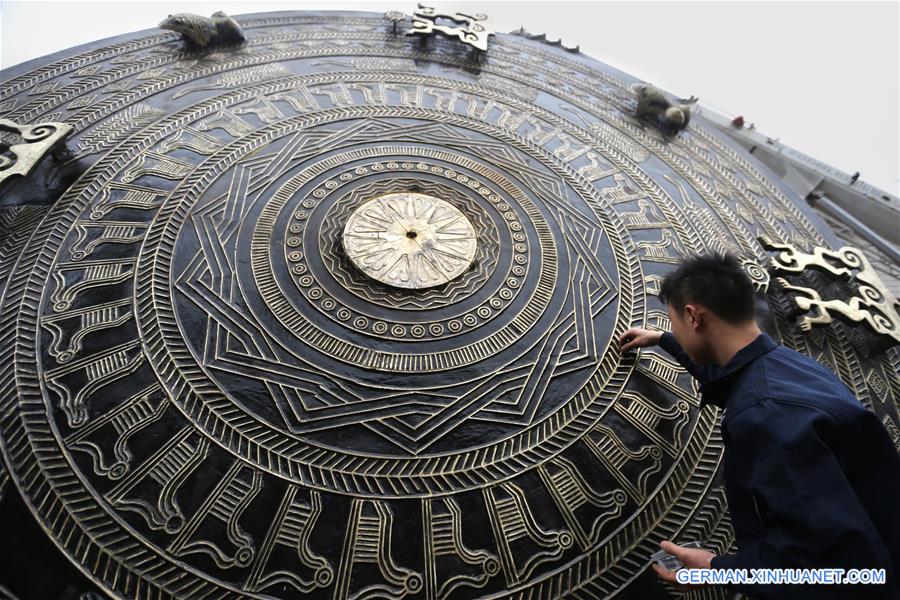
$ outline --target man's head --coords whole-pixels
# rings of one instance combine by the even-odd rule
[[[661,286],[659,298],[666,303],[674,337],[695,363],[702,364],[715,362],[715,347],[722,343],[722,337],[742,328],[756,328],[754,288],[751,281],[742,268],[737,258],[730,254],[713,254],[686,258],[676,270],[666,276]]]

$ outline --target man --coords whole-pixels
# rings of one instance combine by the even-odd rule
[[[717,556],[706,550],[683,548],[665,540],[661,548],[681,559],[686,568],[744,569],[856,568],[885,570],[886,584],[853,586],[737,585],[733,587],[755,598],[900,598],[900,458],[883,425],[833,373],[810,358],[774,342],[755,322],[755,297],[752,285],[735,256],[717,254],[686,259],[662,284],[659,297],[667,306],[672,333],[631,328],[619,339],[621,351],[658,344],[700,381],[701,408],[709,403],[722,408],[723,469],[728,505],[738,547],[737,554]],[[653,565],[661,579],[676,582],[675,574]]]

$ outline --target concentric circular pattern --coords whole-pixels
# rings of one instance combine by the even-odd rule
[[[324,315],[353,330],[395,339],[435,339],[464,333],[500,315],[521,290],[530,265],[527,230],[511,207],[515,202],[479,179],[440,165],[420,160],[415,163],[388,160],[369,163],[345,170],[305,197],[293,214],[285,234],[287,255],[294,281],[304,297]],[[341,236],[350,214],[369,199],[385,194],[392,190],[410,190],[445,198],[474,224],[477,240],[475,261],[465,273],[444,285],[419,291],[415,294],[399,291],[364,275],[344,254]],[[317,222],[315,211],[325,211],[320,227],[307,230],[310,219]],[[393,156],[404,151],[403,147],[390,147],[380,150]],[[445,157],[459,162],[461,157],[442,152]],[[443,311],[435,310],[455,303],[460,305]],[[363,303],[348,295],[347,291],[354,293]],[[501,178],[500,184],[513,185]],[[515,188],[520,196],[525,195],[521,189]],[[478,293],[486,282],[489,287]],[[314,248],[310,254],[304,248]]]
[[[12,238],[25,246],[15,266],[5,263],[0,344],[2,450],[12,478],[49,536],[94,581],[118,597],[509,598],[607,597],[629,586],[660,538],[696,538],[721,551],[732,540],[723,516],[723,491],[714,485],[721,452],[715,413],[698,409],[696,387],[688,374],[660,350],[623,357],[614,341],[630,325],[668,328],[666,311],[656,296],[661,279],[685,254],[730,249],[759,264],[758,233],[802,246],[825,243],[806,217],[806,209],[760,173],[751,157],[724,142],[699,118],[672,140],[632,119],[628,84],[607,68],[524,39],[498,34],[477,69],[455,40],[432,40],[426,48],[391,32],[380,16],[282,14],[239,19],[249,39],[243,47],[186,52],[173,34],[143,33],[10,79],[0,93],[5,116],[24,122],[60,120],[77,126],[71,142],[79,173],[35,231]],[[821,335],[787,335],[784,342],[835,364],[890,428],[896,421],[894,359],[864,358],[841,325]],[[438,267],[417,271],[396,265],[425,255]],[[791,331],[779,304],[765,317]]]
[[[344,287],[364,300],[397,310],[410,310],[433,309],[451,304],[469,296],[494,273],[500,255],[501,239],[493,218],[466,190],[458,190],[447,182],[423,177],[403,177],[389,170],[387,177],[356,187],[334,202],[325,216],[319,241],[319,252],[323,256],[329,273]],[[342,244],[333,244],[332,230],[341,228],[354,210],[369,198],[397,189],[424,193],[443,198],[465,214],[474,227],[477,242],[473,264],[457,278],[440,287],[423,289],[415,294],[410,294],[375,282],[355,268],[344,253]],[[518,242],[519,255],[527,253],[526,238],[520,224],[516,224],[517,232],[504,239]],[[524,277],[529,258],[524,256],[518,260],[517,277]],[[439,165],[434,165],[429,169],[432,174],[442,175],[446,169]],[[386,164],[376,163],[371,166],[376,171],[387,168]],[[450,184],[453,177],[466,177],[449,170]],[[493,201],[502,202],[501,197],[492,193]]]
[[[325,216],[319,240],[319,249],[330,275],[344,287],[364,300],[397,310],[411,310],[432,309],[454,303],[467,297],[487,281],[494,271],[500,254],[500,237],[494,222],[486,210],[464,190],[457,189],[444,182],[423,177],[403,177],[401,173],[389,178],[363,184],[353,189],[334,202]],[[354,267],[344,253],[343,245],[333,243],[335,237],[331,231],[342,226],[350,217],[350,213],[369,198],[391,192],[387,190],[405,190],[410,192],[430,194],[435,197],[442,198],[465,214],[474,228],[476,241],[475,255],[469,268],[456,278],[439,287],[423,289],[414,294],[377,283]],[[503,240],[516,240],[521,254],[526,254],[525,236],[519,223],[517,233]],[[528,258],[524,256],[519,260],[518,277],[524,277]],[[444,168],[435,164],[429,170],[432,174],[443,175]],[[375,172],[388,167],[382,163],[371,165]],[[500,196],[491,195],[500,203]],[[357,167],[365,173],[367,167]]]
[[[416,192],[395,192],[376,197],[354,210],[344,229],[342,239],[344,249],[357,268],[370,277],[391,286],[416,290],[444,284],[456,278],[471,266],[477,246],[474,228],[464,214],[444,200]]]
[[[300,212],[294,205],[320,188],[319,179],[328,179],[335,165],[382,154],[385,150],[379,146],[348,150],[323,159],[316,157],[298,167],[298,172],[274,190],[259,212],[244,215],[242,229],[249,237],[252,281],[241,289],[259,291],[258,321],[268,328],[273,314],[282,327],[325,355],[322,360],[339,359],[354,366],[390,372],[424,373],[471,366],[498,352],[517,353],[510,343],[527,332],[551,302],[559,269],[556,242],[542,212],[520,185],[469,157],[456,155],[451,158],[473,172],[480,169],[518,203],[516,211],[509,206],[500,214],[496,206],[489,208],[499,226],[505,221],[513,234],[524,231],[540,258],[526,266],[521,256],[528,252],[528,245],[503,244],[499,259],[511,269],[517,265],[535,273],[526,286],[521,285],[524,275],[503,276],[504,271],[497,272],[487,286],[469,293],[467,299],[443,310],[428,307],[417,315],[403,314],[385,333],[378,333],[379,323],[396,321],[395,311],[340,298],[340,290],[328,289],[341,304],[333,313],[337,320],[351,324],[351,329],[375,334],[382,341],[378,346],[343,329],[324,328],[312,318],[295,293],[285,285],[287,266],[281,262],[280,254],[270,242],[272,234]],[[308,215],[304,239],[288,235],[287,244],[305,255],[312,274],[321,273],[321,254],[301,251],[325,237],[321,224],[321,212],[314,209]],[[412,347],[405,344],[385,345],[387,338],[409,341],[427,336],[456,336],[452,344]],[[379,107],[364,110],[383,117],[382,128],[400,127],[384,114],[432,115],[414,108],[398,111]],[[442,148],[393,147],[389,150],[435,158],[452,156]],[[481,196],[489,189],[470,176],[456,173],[457,182],[476,192],[485,209],[490,202]],[[527,290],[501,314],[490,305],[500,299],[509,301],[521,286]],[[314,287],[316,280],[327,286],[328,277],[324,275],[297,280],[302,288]],[[186,191],[192,203],[204,190],[198,187]],[[327,119],[346,119],[346,110],[336,109]],[[458,127],[463,140],[473,135]],[[172,221],[171,228],[181,230],[181,221]],[[303,128],[302,119],[287,126]],[[223,162],[238,160],[238,156],[232,153]],[[340,244],[341,229],[331,243]],[[468,372],[483,373],[483,364]],[[517,211],[529,221],[520,224]],[[490,330],[479,327],[490,320]],[[270,330],[276,338],[284,333]],[[473,138],[472,145],[477,149],[479,142]],[[366,310],[373,319],[360,315]],[[398,166],[388,161],[388,169]],[[370,375],[362,373],[358,376],[368,379]]]

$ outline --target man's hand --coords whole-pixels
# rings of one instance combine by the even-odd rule
[[[663,332],[637,328],[630,328],[619,337],[620,351],[623,352],[632,349],[630,348],[652,346],[658,344]]]
[[[704,549],[687,548],[679,546],[669,541],[662,541],[659,546],[665,551],[673,555],[683,563],[683,568],[700,568],[707,569],[711,568],[711,559],[717,555]],[[661,579],[673,583],[677,586],[681,585],[677,581],[675,572],[669,571],[654,562],[653,568]]]

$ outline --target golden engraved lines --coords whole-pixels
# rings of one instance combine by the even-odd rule
[[[900,429],[890,416],[891,415],[885,415],[882,421],[892,441],[899,452],[900,452]]]
[[[576,145],[570,140],[561,139],[561,143],[563,144],[556,149],[559,150],[558,155],[562,155],[569,154],[573,152],[576,154],[581,154],[580,149],[576,149]],[[567,147],[567,148],[563,150],[558,149],[563,148]],[[560,141],[558,137],[556,141]]]
[[[140,340],[134,340],[82,359],[45,371],[42,375],[47,386],[57,392],[60,397],[60,405],[71,427],[83,425],[89,418],[87,399],[104,386],[137,370],[143,361],[143,355],[140,349]],[[80,374],[88,381],[84,385],[70,384],[66,378],[74,373]]]
[[[574,464],[560,455],[538,468],[541,477],[561,511],[569,527],[582,549],[586,550],[599,543],[603,526],[622,514],[626,499],[625,493],[618,489],[600,494],[590,486]],[[600,510],[600,514],[585,523],[581,520],[579,511],[588,504]]]
[[[648,294],[658,296],[661,290],[662,280],[663,282],[663,277],[659,275],[655,274],[649,274],[644,277],[645,288]]]
[[[120,412],[113,410],[83,425],[67,439],[74,451],[76,444],[98,440],[101,432],[107,432],[105,448],[125,449],[126,453],[106,452],[101,458],[93,459],[95,473],[99,474],[109,468],[109,479],[124,469],[121,478],[134,487],[117,487],[123,494],[110,496],[117,507],[125,510],[124,505],[129,506],[133,516],[146,521],[155,510],[156,524],[169,524],[167,532],[180,538],[180,545],[173,546],[173,552],[181,552],[193,565],[206,563],[201,562],[193,563],[194,558],[210,559],[233,568],[246,562],[248,571],[256,571],[256,579],[248,579],[245,588],[249,590],[263,590],[267,593],[276,593],[278,586],[312,586],[313,594],[322,593],[328,584],[326,574],[331,573],[331,579],[335,580],[334,571],[338,571],[344,566],[335,560],[335,567],[329,571],[330,565],[316,560],[319,556],[301,541],[309,539],[321,510],[325,493],[309,492],[300,489],[288,488],[279,507],[277,497],[273,498],[272,509],[272,523],[267,534],[260,536],[260,545],[254,550],[253,541],[241,527],[242,523],[249,532],[250,509],[246,506],[254,507],[253,498],[262,498],[262,490],[254,490],[258,474],[235,464],[228,472],[218,488],[214,489],[207,512],[189,516],[180,514],[179,504],[176,499],[186,479],[203,473],[207,454],[217,450],[199,438],[184,432],[176,434],[177,444],[164,446],[165,456],[156,453],[137,471],[132,470],[130,463],[133,459],[128,457],[129,439],[133,440],[145,427],[155,431],[157,410],[162,411],[166,402],[163,396],[137,396],[128,399]],[[183,71],[185,78],[179,80],[158,69],[158,64],[152,64],[145,68],[145,76],[149,78],[146,85],[132,95],[118,95],[113,97],[118,105],[117,110],[125,103],[132,102],[146,91],[170,93],[163,91],[173,83],[179,83],[208,75],[218,69],[228,70],[251,76],[250,80],[222,77],[217,80],[224,86],[213,88],[217,90],[232,86],[239,88],[233,96],[241,100],[237,105],[225,108],[220,112],[215,100],[206,102],[203,110],[214,118],[207,118],[202,126],[194,125],[191,132],[170,128],[163,130],[162,122],[158,132],[168,143],[156,147],[159,155],[180,150],[187,150],[201,155],[200,160],[216,151],[216,144],[222,145],[227,142],[220,137],[224,132],[230,135],[243,135],[252,130],[258,130],[257,124],[278,118],[278,114],[289,116],[290,109],[305,111],[327,108],[336,105],[328,93],[311,94],[305,86],[289,84],[281,86],[282,98],[259,93],[278,89],[279,79],[266,80],[264,74],[259,73],[260,84],[245,83],[256,77],[250,70],[244,71],[236,68],[245,65],[245,58],[236,52],[235,57],[211,55],[201,62],[189,57],[179,56],[181,63],[179,71]],[[380,566],[389,571],[393,570],[394,582],[386,581],[391,593],[404,594],[415,594],[414,589],[426,589],[426,597],[437,597],[441,595],[474,593],[478,591],[480,579],[476,579],[469,589],[460,591],[450,585],[450,581],[463,581],[453,577],[463,571],[449,573],[450,579],[441,576],[441,571],[436,571],[433,586],[428,574],[428,555],[426,554],[424,567],[420,567],[421,561],[406,564],[398,551],[393,558],[389,546],[387,552],[370,552],[371,547],[385,547],[385,528],[389,533],[400,521],[399,505],[375,500],[358,500],[351,510],[351,526],[356,527],[363,537],[349,541],[357,555],[364,560],[353,565],[357,573],[367,570],[373,573],[371,558],[375,556],[382,556]],[[88,299],[87,292],[100,286],[109,286],[110,290],[119,282],[130,277],[132,265],[127,261],[93,261],[94,256],[85,255],[82,265],[56,265],[52,267],[61,279],[50,300],[58,305],[52,308],[58,312],[68,311],[60,315],[60,319],[70,317],[76,324],[77,333],[95,331],[94,327],[110,325],[123,316],[119,311],[122,307],[117,304],[115,310],[110,310],[112,301],[86,308],[76,302]],[[275,34],[287,40],[280,49],[270,46],[264,48],[254,47],[249,60],[286,60],[293,56],[315,53],[327,54],[363,51],[383,52],[392,53],[393,49],[385,49],[381,32],[376,36],[369,33],[365,27],[360,27],[350,36],[335,29],[321,32],[321,36],[307,44],[296,44],[290,41],[307,34]],[[571,135],[566,127],[539,124],[531,133],[531,143],[544,142],[543,149],[558,160],[571,161],[571,165],[586,179],[597,181],[618,173],[606,160],[578,135]],[[458,556],[466,556],[464,563],[472,568],[471,576],[479,578],[479,569],[486,574],[491,570],[491,553],[487,550],[469,550],[462,540],[469,540],[461,534],[462,525],[466,520],[454,518],[454,507],[459,508],[449,497],[431,497],[426,500],[433,511],[434,547],[441,560],[448,560]],[[559,496],[553,499],[570,507],[581,520],[583,530],[580,534],[570,521],[566,521],[568,532],[582,545],[585,539],[593,536],[592,532],[602,527],[601,520],[606,510],[613,510],[613,505],[605,505],[601,500],[606,494],[592,497],[599,505],[591,502],[590,487],[584,488],[577,484],[578,478],[576,474],[567,472],[555,461],[543,463],[542,467],[554,476],[553,483],[559,491]],[[410,85],[411,79],[395,83],[390,89],[382,83],[368,84],[346,83],[343,87],[327,82],[337,102],[352,102],[347,108],[358,107],[361,98],[364,103],[383,102],[398,102],[408,106],[428,108],[432,97],[416,86]],[[483,92],[471,86],[467,91],[461,92],[467,99],[460,95],[454,103],[464,102],[464,106],[453,106],[452,110],[471,111],[475,114],[487,116],[487,120],[495,119],[507,130],[530,127],[526,122],[531,113],[505,102],[485,101],[475,99]],[[508,539],[508,545],[530,543],[533,538],[529,535],[519,536],[523,520],[522,514],[529,514],[533,517],[541,514],[537,506],[528,506],[526,499],[530,500],[522,487],[524,507],[518,506],[507,488],[498,488],[489,494],[495,502],[491,505],[504,515],[503,521],[509,528],[502,531],[501,536]],[[101,220],[112,209],[112,202],[123,201],[114,208],[146,210],[155,210],[162,202],[162,193],[158,194],[146,183],[144,194],[134,185],[128,190],[115,190],[106,200],[93,190],[101,200],[95,202],[97,217],[92,215],[91,220]],[[145,155],[134,162],[126,163],[133,166],[129,178],[148,177],[147,181],[154,177],[161,177],[171,182],[181,182],[179,166],[168,160],[164,162],[151,155]],[[213,595],[220,583],[212,574],[199,584],[194,584],[194,578],[200,579],[204,576],[190,570],[184,572],[172,571],[186,590],[192,584],[204,594]],[[504,573],[514,573],[518,570],[521,585],[529,583],[523,570],[533,559],[533,555],[528,551],[521,550],[508,557],[503,567]],[[352,578],[351,573],[344,579],[337,577],[339,581],[346,581],[346,594],[335,592],[338,597],[351,596],[379,595],[382,590],[376,591],[365,584],[357,585],[361,580]],[[268,562],[263,557],[263,548],[269,543],[273,552],[293,553],[294,561],[287,567],[281,567],[285,563]],[[81,119],[95,119],[114,106],[111,102],[108,108],[99,100],[90,109],[80,111]],[[330,471],[327,467],[321,470],[324,475],[307,475],[311,481],[321,477],[341,477],[354,478],[357,474],[352,470],[341,471],[337,469]],[[201,534],[210,523],[231,534],[207,541]],[[88,253],[101,256],[103,251],[107,253],[131,251],[122,243],[120,246],[98,246]],[[292,573],[300,577],[292,583],[285,579],[267,579],[268,574],[279,578],[278,569],[285,573],[295,568]],[[393,493],[418,492],[422,490],[401,482],[393,488]],[[640,220],[640,205],[631,204],[628,210],[632,212],[639,211],[632,224],[636,230],[643,224],[648,224]],[[235,351],[244,352],[249,348],[243,341],[226,341],[222,343],[233,344]],[[222,282],[220,277],[209,286],[223,289],[234,282]],[[576,585],[572,581],[584,579],[581,575],[565,575],[571,577],[570,583],[557,588],[564,591],[568,589],[565,585]],[[127,503],[138,499],[147,501],[143,514],[136,505]],[[570,214],[569,218],[577,223],[571,229],[578,230],[578,218],[590,218],[590,215],[576,215]],[[628,176],[642,189],[648,189],[645,183],[628,172]],[[181,152],[177,154],[179,160],[194,163],[194,158],[184,158],[189,152]],[[75,346],[61,342],[56,345],[60,352]],[[676,228],[675,232],[686,246],[691,247],[690,240],[682,236]],[[195,523],[197,528],[193,534],[186,530],[186,523]],[[585,260],[581,273],[589,272],[593,265]],[[622,277],[635,277],[632,265],[625,265],[629,272]],[[258,35],[253,41],[264,40],[269,44],[271,36]],[[590,519],[582,512],[590,508],[597,509]],[[251,334],[243,324],[237,324],[241,334]],[[546,547],[538,545],[538,551],[554,551],[552,544]],[[142,287],[135,292],[138,296],[150,294]],[[446,474],[447,479],[457,476],[456,472],[447,469]],[[488,65],[485,71],[493,70],[502,74],[502,69]],[[120,222],[127,223],[129,219],[142,217],[122,216]],[[586,237],[584,244],[591,248],[594,240]],[[158,488],[159,499],[148,500]],[[499,145],[496,152],[502,159],[503,147]],[[103,376],[103,369],[97,369],[92,375]],[[352,36],[367,37],[361,44]],[[134,566],[126,564],[126,573],[130,574]],[[557,131],[555,137],[543,137],[549,132]],[[656,197],[651,190],[650,198],[659,201],[663,196]],[[224,227],[220,233],[232,235],[234,230],[226,231]],[[140,62],[127,61],[122,64],[140,65]],[[367,540],[368,546],[360,547],[360,540]],[[204,541],[215,544],[216,548],[203,545]],[[207,60],[216,66],[210,67],[202,63]],[[276,490],[285,490],[282,481]],[[494,559],[500,564],[500,551]],[[418,585],[410,573],[419,577]],[[157,583],[148,581],[148,589]],[[352,37],[348,42],[337,38]],[[626,463],[625,468],[632,467],[635,463]],[[370,491],[376,493],[380,491],[373,486]],[[656,219],[649,219],[649,223],[657,223]],[[228,297],[223,295],[223,302],[228,302]],[[265,56],[259,55],[259,51],[266,51]],[[548,528],[537,526],[546,533]],[[260,163],[252,163],[255,170]],[[420,500],[409,501],[417,505]],[[241,516],[242,505],[246,510]],[[158,243],[160,239],[154,239],[152,243]],[[499,91],[504,88],[494,85]],[[567,204],[564,198],[560,205]],[[206,232],[216,234],[218,230]],[[641,418],[652,418],[645,414]],[[252,531],[263,531],[264,527]],[[138,543],[145,542],[138,537]],[[571,74],[560,72],[567,77]],[[535,587],[545,584],[538,582]],[[556,210],[566,210],[557,206]],[[164,515],[174,515],[166,519]],[[132,527],[137,519],[131,521]],[[391,514],[395,519],[390,522]],[[105,72],[96,77],[105,76]],[[147,217],[153,217],[148,211]],[[395,543],[395,549],[401,547]],[[382,491],[389,488],[389,483]],[[436,130],[436,134],[444,133]],[[86,284],[80,288],[75,286]],[[151,492],[147,493],[147,485]],[[423,524],[427,522],[423,516]],[[380,512],[376,505],[381,506]],[[310,570],[304,571],[304,566]],[[111,466],[116,468],[114,473]]]
[[[590,161],[597,161],[592,152],[581,141],[576,145],[574,138],[566,134],[558,127],[547,128],[532,116],[528,116],[524,122],[530,124],[531,130],[526,134],[529,140],[536,143],[543,143],[548,146],[554,143],[559,145],[550,149],[559,159],[575,159],[584,156]],[[345,91],[337,84],[330,84],[326,86],[310,86],[312,90],[330,98],[335,97],[340,98],[336,105],[349,105],[348,103],[356,101],[349,91]],[[508,107],[492,99],[481,114],[486,117],[484,113],[490,110],[499,110],[498,125],[518,125],[523,120],[517,119],[511,123],[504,122],[512,112]],[[222,125],[233,135],[241,135],[248,132],[245,125],[237,125],[236,115],[229,111],[220,112],[219,118],[228,117],[228,121],[237,128]],[[409,95],[412,87],[397,88],[393,92],[400,94],[399,101],[409,105],[416,105],[420,102],[418,94],[414,97]],[[452,107],[453,102],[464,97],[455,92],[452,101],[448,100],[448,107]],[[354,84],[357,90],[369,85],[374,89],[376,84]],[[582,166],[578,169],[584,169],[589,167]],[[201,127],[208,127],[211,125],[202,125]]]
[[[541,247],[542,263],[533,294],[533,299],[509,325],[461,348],[423,354],[409,352],[395,353],[360,347],[340,340],[308,320],[285,303],[274,277],[268,268],[268,243],[277,213],[291,196],[304,182],[330,166],[326,161],[312,166],[283,185],[264,208],[254,233],[254,241],[251,254],[257,286],[273,312],[282,322],[310,345],[325,350],[333,356],[369,369],[399,372],[415,372],[445,370],[470,364],[505,349],[527,329],[551,299],[557,274],[557,245],[538,208],[526,197],[516,194],[521,199],[524,211],[533,221]],[[332,156],[335,161],[358,155],[347,153]]]
[[[612,77],[592,70],[587,73],[580,72],[584,67],[548,54],[548,56],[555,64],[552,71],[556,74],[561,74],[567,77],[577,77],[572,80],[579,84],[579,79],[587,78],[593,80],[598,78],[609,81],[620,87],[624,85]],[[510,77],[518,70],[514,69],[508,69],[498,71],[498,73]],[[512,54],[504,54],[504,61],[512,60],[520,63],[524,65],[525,61],[517,60]],[[359,44],[358,50],[365,52],[364,46]],[[563,64],[568,65],[572,65],[572,68],[566,68],[562,67]],[[615,101],[615,98],[604,98],[608,101]],[[746,166],[749,170],[753,171],[748,165]],[[531,69],[531,73],[535,72]],[[593,93],[597,93],[595,89]],[[535,82],[531,81],[532,85]],[[718,140],[711,140],[715,142]],[[793,211],[798,215],[800,214]]]
[[[239,70],[223,73],[216,82],[199,86],[188,87],[174,94],[171,98],[175,99],[194,92],[243,86],[253,83],[281,77],[290,73],[284,66],[278,63],[267,64],[254,66]]]
[[[87,257],[101,244],[133,244],[142,240],[147,228],[146,223],[134,222],[112,222],[108,221],[101,223],[85,221],[75,223],[73,229],[77,234],[69,250],[70,256],[73,261],[80,261]]]
[[[110,212],[119,208],[128,208],[146,210],[152,210],[158,207],[166,196],[167,192],[153,188],[110,182],[102,188],[99,198],[93,205],[90,215],[90,220],[101,220]]]
[[[601,187],[599,191],[602,198],[613,205],[640,199],[646,197],[646,192],[636,188],[622,175],[617,173],[612,177],[615,183],[613,186]]]
[[[272,103],[270,99],[260,95],[256,100],[249,103],[245,103],[235,108],[233,112],[237,115],[246,114],[254,114],[264,123],[274,123],[284,118],[282,112]]]
[[[201,132],[212,131],[219,128],[234,137],[240,137],[252,133],[256,128],[240,117],[232,110],[225,108],[221,108],[216,114],[201,120],[196,123],[196,129]],[[174,170],[177,168],[173,166],[169,170]]]
[[[637,392],[625,391],[614,405],[614,410],[621,415],[671,456],[675,458],[682,446],[682,433],[690,419],[689,404],[684,400],[680,400],[667,409],[658,406]],[[671,437],[660,434],[660,423],[664,420],[672,422],[673,429]]]
[[[92,459],[94,472],[113,480],[119,480],[131,470],[133,456],[128,446],[129,439],[139,431],[160,419],[168,406],[168,402],[158,384],[154,384],[127,399],[119,406],[68,436],[65,441],[67,448],[87,453]],[[117,437],[111,445],[111,457],[107,455],[110,444],[102,435],[106,428],[111,428]]]
[[[209,442],[204,436],[191,441],[194,436],[192,427],[185,427],[162,445],[158,451],[109,492],[106,496],[113,506],[121,510],[131,511],[140,515],[151,529],[164,531],[171,534],[181,531],[185,523],[185,517],[176,498],[177,491],[191,473],[195,471],[206,457],[209,450]],[[146,491],[148,485],[155,490],[156,502],[146,500],[147,496],[154,497]]]
[[[719,219],[714,216],[708,208],[693,200],[682,180],[664,174],[665,179],[675,186],[681,199],[681,208],[694,225],[700,232],[707,247],[715,251],[729,251],[738,254],[742,252],[752,254],[755,248],[749,243],[750,233],[744,226],[735,220],[729,220],[729,215],[724,215],[719,218],[726,220],[727,226],[723,227]],[[734,231],[740,231],[740,235],[735,234]]]
[[[528,504],[527,497],[520,487],[512,483],[504,483],[492,488],[485,488],[483,492],[497,543],[502,566],[509,585],[515,585],[528,578],[540,564],[559,558],[565,550],[573,545],[573,535],[567,531],[546,530],[539,525]],[[513,544],[518,548],[524,543],[531,547],[534,551],[530,553],[515,552]],[[526,556],[525,560],[516,560],[516,554]]]
[[[635,451],[628,448],[614,430],[602,423],[594,426],[593,430],[583,437],[582,441],[635,502],[639,504],[645,500],[648,492],[647,485],[650,476],[660,471],[662,454],[657,445],[646,445]],[[635,465],[639,465],[636,472],[624,472]]]
[[[656,212],[654,203],[647,199],[642,199],[637,201],[638,210],[633,212],[621,212],[620,216],[627,227],[632,230],[637,229],[662,228],[667,226],[663,217]]]
[[[424,499],[422,503],[423,525],[425,532],[426,576],[426,599],[437,600],[448,597],[455,589],[465,586],[478,588],[484,586],[487,580],[499,572],[500,565],[496,556],[484,550],[471,550],[463,544],[462,533],[464,519],[462,511],[456,501],[451,498],[442,499]],[[450,556],[461,566],[472,566],[477,567],[472,572],[460,573],[447,578],[443,572],[439,582],[437,564],[440,559]]]
[[[636,370],[678,397],[683,399],[695,406],[699,405],[698,391],[699,387],[696,379],[688,375],[685,369],[668,355],[664,356],[654,351],[641,351],[639,359],[635,366]]]
[[[372,598],[384,598],[397,599],[420,592],[423,585],[422,577],[419,573],[395,564],[392,554],[392,529],[394,516],[388,504],[377,500],[353,499],[337,583],[334,590],[334,600],[344,599],[361,600]],[[374,583],[359,589],[351,589],[353,571],[359,565],[366,565],[360,568],[367,569],[377,568],[383,583]]]
[[[41,317],[41,324],[50,331],[53,340],[47,350],[58,362],[63,363],[70,361],[81,350],[84,337],[91,333],[121,325],[128,321],[133,315],[130,298],[119,300],[69,311],[59,314]],[[71,320],[76,320],[78,324],[77,328],[62,326]],[[64,340],[69,341],[64,346]]]
[[[778,228],[768,211],[749,194],[763,184],[769,197],[781,203],[776,213],[787,211],[796,227],[803,229],[804,233],[823,243],[821,236],[791,201],[747,161],[703,128],[695,128],[669,152],[652,130],[646,133],[621,116],[629,110],[627,104],[631,100],[617,92],[626,89],[626,83],[603,72],[592,70],[587,74],[580,72],[585,67],[571,61],[553,56],[552,62],[563,63],[572,67],[571,72],[557,64],[552,67],[531,61],[532,69],[526,71],[507,67],[504,75],[517,80],[520,75],[533,83],[535,72],[540,72],[539,79],[546,89],[558,91],[563,89],[561,75],[578,88],[566,94],[568,100],[596,114],[601,114],[621,131],[626,131],[632,140],[641,142],[681,173],[703,194],[704,200],[711,201],[721,216],[732,216],[729,207],[719,200],[726,188],[712,187],[695,175],[696,169],[707,173],[704,149],[715,150],[717,158],[727,157],[727,161],[716,162],[713,166],[729,189],[734,189],[750,202],[765,222],[765,227]],[[741,235],[737,230],[731,229],[747,247],[754,247],[751,235]],[[741,167],[748,178],[745,182],[734,177],[736,165]],[[597,77],[609,86],[585,83]],[[685,150],[695,151],[700,161],[686,154]],[[512,56],[505,56],[504,60],[515,61]],[[598,137],[608,138],[608,131]],[[728,222],[729,226],[735,221],[731,217]],[[613,105],[619,110],[609,110]]]
[[[676,264],[687,254],[678,239],[670,230],[662,230],[660,240],[648,240],[637,242],[636,247],[645,259],[660,262]]]
[[[222,144],[220,140],[209,134],[189,126],[187,126],[178,130],[173,134],[164,140],[159,146],[160,152],[165,154],[177,149],[187,149],[205,155],[210,155],[220,148]]]
[[[604,137],[612,131],[626,131],[635,142],[640,141],[656,155],[662,158],[696,188],[700,191],[705,200],[716,207],[719,214],[725,221],[732,233],[739,239],[743,246],[755,252],[756,247],[753,243],[753,236],[744,225],[735,219],[730,207],[720,200],[730,193],[723,183],[716,181],[710,184],[696,175],[698,169],[706,173],[705,164],[694,159],[684,149],[690,143],[680,139],[672,144],[664,145],[658,137],[635,126],[616,112],[603,110],[602,113],[619,128],[614,130],[609,124],[603,127]],[[709,218],[702,207],[689,205],[686,210],[692,210],[703,220]],[[663,175],[677,186],[683,197],[688,197],[682,181]],[[597,109],[598,105],[592,104],[591,109]],[[589,128],[596,133],[594,126]]]
[[[130,183],[143,176],[148,175],[174,180],[180,180],[188,176],[194,170],[194,164],[170,157],[166,155],[153,152],[145,152],[138,159],[134,165],[124,171],[120,178],[123,183]]]
[[[167,548],[177,557],[194,553],[202,553],[210,556],[219,567],[224,568],[232,566],[242,567],[249,565],[255,554],[253,538],[240,527],[238,522],[249,504],[260,490],[262,486],[262,473],[236,460],[214,490],[186,524],[177,534]],[[194,539],[200,527],[208,517],[214,518],[226,524],[226,538],[234,548],[224,549],[218,544],[205,539]]]
[[[322,495],[314,490],[309,491],[310,499],[308,503],[301,501],[297,496],[299,490],[298,486],[289,486],[257,554],[257,558],[245,587],[252,591],[261,591],[280,584],[287,584],[302,593],[308,593],[318,588],[330,585],[334,578],[334,569],[327,559],[313,552],[308,546],[316,522],[322,510]],[[282,569],[264,573],[267,562],[277,546],[287,547],[294,551],[301,565],[313,571],[311,580],[306,580],[292,571]]]
[[[93,129],[89,133],[82,137],[78,144],[78,148],[83,151],[82,155],[95,153],[110,147],[130,133],[164,116],[165,112],[159,109],[143,104],[137,103],[129,106]],[[71,103],[68,108],[74,108]]]

